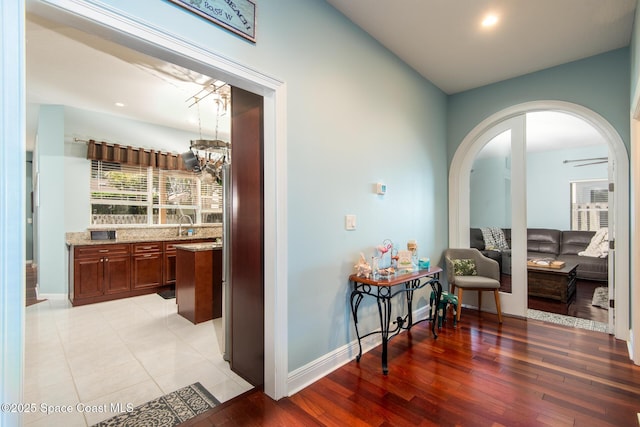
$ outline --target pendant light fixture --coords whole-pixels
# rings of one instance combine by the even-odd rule
[[[190,150],[182,155],[183,160],[187,169],[195,172],[199,172],[203,171],[215,178],[219,184],[222,178],[221,173],[223,164],[230,163],[231,146],[230,142],[224,141],[218,138],[219,124],[221,113],[227,113],[230,102],[230,96],[229,87],[223,82],[215,81],[191,97],[186,101],[193,101],[189,107],[196,105],[198,110],[199,139],[190,140]],[[202,131],[200,111],[200,102],[211,95],[215,95],[214,101],[216,105],[216,114],[215,139],[202,139]]]

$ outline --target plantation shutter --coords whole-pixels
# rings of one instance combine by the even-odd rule
[[[604,180],[594,180],[592,181],[581,181],[571,182],[571,226],[573,230],[585,230],[596,231],[601,228],[608,227],[608,181]]]

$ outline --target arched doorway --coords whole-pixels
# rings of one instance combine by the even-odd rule
[[[505,126],[515,129],[516,133],[524,128],[524,113],[543,111],[558,111],[575,116],[589,123],[603,138],[609,146],[609,177],[615,188],[611,198],[616,209],[610,219],[610,234],[615,240],[615,246],[622,251],[613,251],[609,262],[610,282],[614,284],[614,293],[615,299],[622,302],[615,306],[615,327],[614,331],[616,338],[627,340],[629,327],[629,306],[623,302],[628,301],[629,291],[629,207],[628,189],[629,163],[627,151],[619,134],[602,116],[580,105],[561,101],[536,101],[516,105],[496,113],[479,123],[464,139],[454,154],[450,168],[449,179],[449,210],[450,214],[449,243],[450,247],[468,247],[470,222],[469,182],[473,161],[486,142],[485,135],[497,126]],[[513,280],[526,280],[526,193],[524,161],[524,148],[513,152],[512,158],[514,170],[518,171],[512,178],[512,208],[513,213],[512,238],[521,241],[521,253],[513,253]],[[526,295],[522,293],[514,296],[503,295],[503,298],[515,298],[510,304],[512,315],[525,317]]]

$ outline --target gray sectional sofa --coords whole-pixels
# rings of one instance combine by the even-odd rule
[[[527,232],[527,258],[552,258],[568,262],[574,262],[578,264],[577,275],[578,279],[590,280],[606,282],[608,278],[608,258],[602,258],[579,256],[578,253],[586,249],[595,233],[594,231],[565,231],[553,229],[529,228]],[[502,273],[510,274],[510,254],[492,250],[486,250],[482,232],[480,228],[470,228],[470,246],[478,249],[486,256],[495,260],[500,264]],[[511,229],[503,229],[507,242],[511,248]]]

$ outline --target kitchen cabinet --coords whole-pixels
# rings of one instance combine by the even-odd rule
[[[75,248],[73,254],[73,274],[69,276],[73,278],[71,283],[72,289],[70,296],[73,304],[84,301],[95,302],[103,299],[105,295],[111,295],[130,291],[130,244],[116,244],[114,245],[100,245],[80,247]]]
[[[164,284],[163,279],[163,242],[155,243],[136,243],[132,244],[132,259],[131,266],[132,288],[135,290],[144,288],[161,286]]]
[[[129,272],[130,268],[130,256],[114,256],[106,259],[104,263],[105,267],[105,295],[117,294],[129,291],[130,289],[130,276]]]
[[[202,243],[200,244],[186,244],[177,246],[176,281],[176,296],[178,307],[178,314],[195,324],[222,317],[222,251],[220,247],[210,243]]]
[[[212,240],[210,239],[192,239],[185,242],[184,240],[180,241],[164,241],[164,283],[167,285],[175,285],[176,281],[176,250],[175,245],[189,243],[199,243]]]
[[[179,242],[164,242],[164,280],[166,284],[175,285],[176,277],[176,252],[175,245]]]
[[[175,285],[176,273],[176,244],[211,242],[211,239],[184,239],[172,241],[136,242],[128,243],[92,244],[70,246],[69,263],[69,299],[74,306],[164,291]]]

